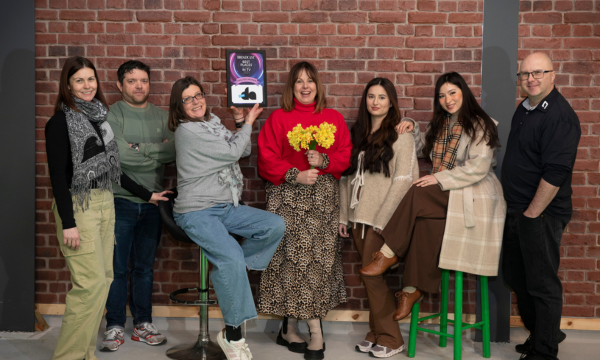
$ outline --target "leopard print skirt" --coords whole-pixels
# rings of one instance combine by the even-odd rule
[[[346,301],[346,292],[342,266],[341,245],[338,238],[339,210],[339,183],[331,174],[318,176],[315,185],[291,184],[287,182],[277,186],[267,182],[267,210],[283,217],[286,225],[285,234],[267,269],[262,273],[260,285],[258,312],[303,319],[324,318],[329,310]]]

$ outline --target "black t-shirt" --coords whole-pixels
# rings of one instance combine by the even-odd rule
[[[555,88],[532,110],[526,109],[521,102],[518,106],[512,119],[510,134],[503,161],[501,178],[504,194],[508,207],[526,209],[533,199],[541,179],[560,189],[544,211],[548,215],[561,219],[569,220],[572,214],[571,189],[572,172],[576,157],[577,149],[581,135],[581,130],[578,117],[565,98]]]
[[[53,193],[64,230],[65,229],[76,227],[70,190],[73,174],[73,166],[71,150],[65,113],[59,110],[48,122],[45,127],[46,149],[49,172]],[[152,193],[140,185],[136,183],[123,173],[120,178],[121,186],[136,196],[146,201],[150,200]],[[105,151],[104,143],[100,133],[99,124],[94,122],[90,122],[97,133],[102,145],[86,149],[85,151],[95,154]]]

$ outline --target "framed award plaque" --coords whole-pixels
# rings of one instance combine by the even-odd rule
[[[226,65],[227,81],[227,106],[246,107],[251,107],[258,103],[262,108],[267,106],[266,60],[265,50],[226,50],[227,66]]]

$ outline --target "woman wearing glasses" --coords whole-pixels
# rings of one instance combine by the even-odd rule
[[[402,121],[399,126],[401,132],[415,130],[416,143],[424,141],[422,155],[430,157],[433,163],[432,174],[424,176],[415,181],[402,200],[381,234],[385,243],[369,264],[360,270],[362,276],[377,276],[396,263],[399,257],[404,257],[403,291],[397,294],[400,300],[393,320],[401,320],[409,315],[413,304],[423,298],[422,292],[438,293],[441,279],[441,268],[488,276],[497,276],[506,207],[501,185],[494,173],[496,148],[500,146],[496,124],[481,108],[461,75],[451,72],[442,75],[435,84],[433,120],[428,124],[426,134],[422,137],[414,121]]]
[[[216,338],[228,359],[251,359],[252,355],[241,333],[240,325],[246,321],[257,317],[246,269],[263,270],[267,267],[283,235],[285,228],[283,219],[272,213],[239,204],[243,187],[243,178],[238,162],[241,157],[250,155],[252,125],[263,110],[256,104],[245,116],[242,110],[232,107],[234,118],[239,131],[234,134],[225,127],[217,116],[211,113],[207,106],[204,92],[201,85],[195,78],[188,76],[175,82],[172,88],[169,109],[169,127],[175,134],[178,192],[174,207],[174,217],[177,224],[194,241],[202,248],[207,258],[213,265],[211,278],[220,306],[226,327]],[[240,245],[229,233],[237,234],[247,239]]]

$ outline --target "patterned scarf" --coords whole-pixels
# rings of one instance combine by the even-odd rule
[[[62,108],[65,113],[71,150],[73,167],[73,177],[70,191],[75,205],[75,212],[88,210],[91,196],[91,189],[97,188],[103,190],[112,191],[112,182],[120,183],[120,177],[121,173],[118,149],[112,130],[106,119],[108,112],[107,107],[95,98],[90,102],[73,97],[75,104],[80,113],[63,104]],[[90,122],[98,123],[103,139],[98,138],[98,134]],[[98,147],[102,147],[104,143],[104,151],[98,152]]]
[[[218,176],[219,184],[224,185],[229,185],[232,195],[234,206],[237,207],[243,190],[243,176],[238,162],[237,161],[226,168],[219,171]],[[198,124],[206,129],[210,133],[221,138],[229,143],[239,135],[233,134],[224,126],[216,115],[212,114],[209,121],[199,121]]]
[[[447,117],[445,121],[444,130],[442,136],[438,137],[434,143],[432,160],[433,164],[432,170],[432,174],[445,170],[449,170],[454,168],[459,144],[463,128],[462,122],[458,119],[450,130],[450,117]]]

